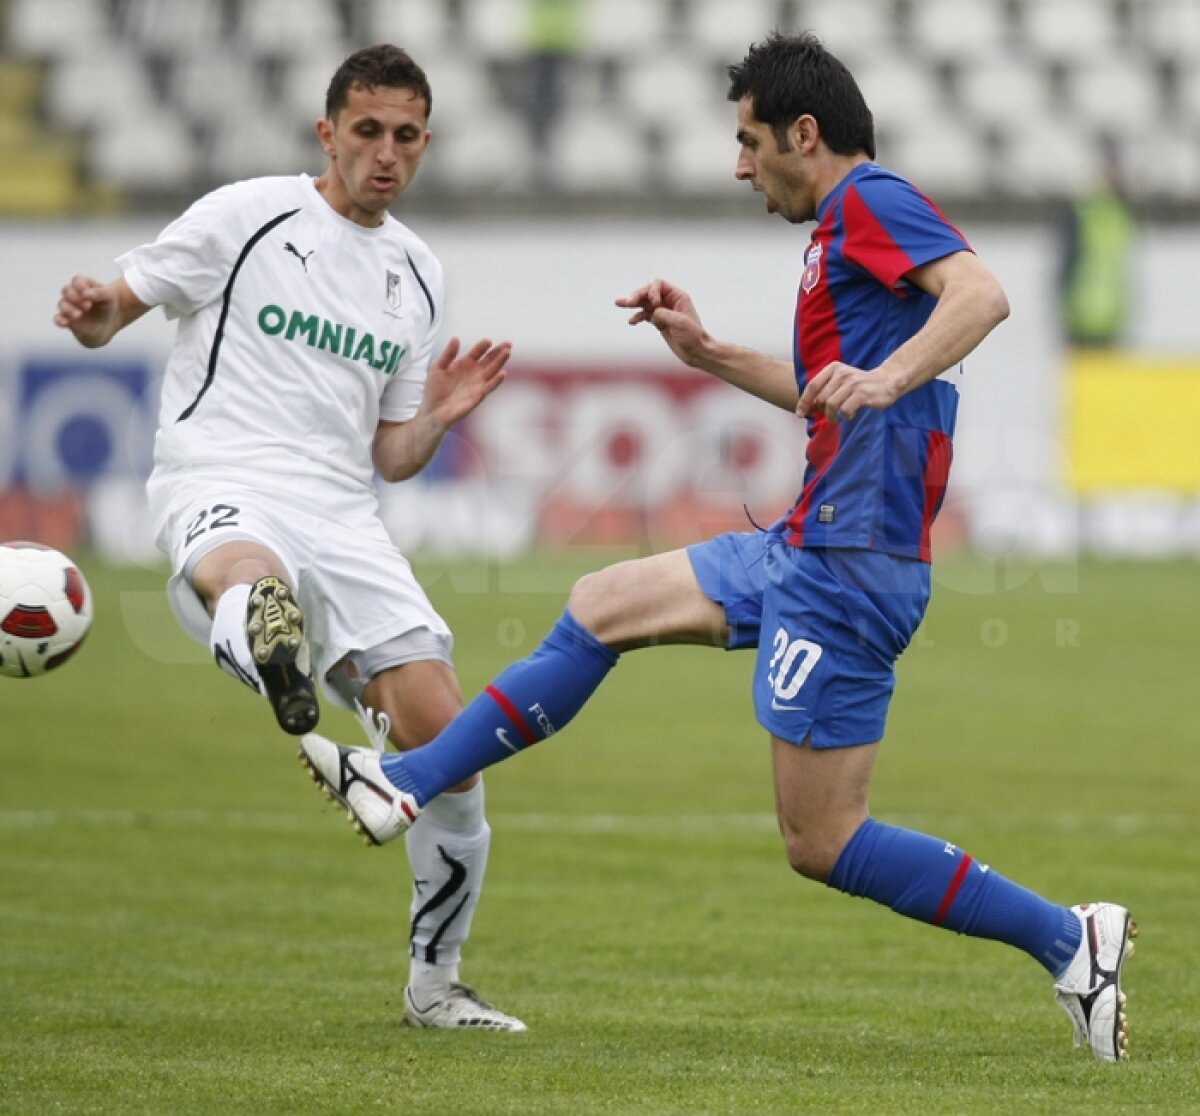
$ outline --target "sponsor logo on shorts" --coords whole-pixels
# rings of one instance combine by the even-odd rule
[[[817,522],[823,524],[831,524],[835,521],[836,513],[836,505],[824,503],[818,506]]]

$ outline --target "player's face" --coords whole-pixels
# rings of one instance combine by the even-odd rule
[[[407,89],[376,86],[372,90],[357,84],[350,89],[346,104],[333,120],[325,119],[317,123],[318,136],[331,162],[317,184],[335,210],[354,222],[369,227],[381,224],[388,206],[392,205],[412,180],[430,140],[426,101]]]
[[[781,151],[774,130],[754,116],[751,98],[743,97],[738,104],[738,126],[737,137],[740,147],[735,173],[737,180],[750,182],[755,190],[764,194],[768,213],[778,213],[793,224],[813,219],[816,207],[805,158],[794,143],[790,150]]]

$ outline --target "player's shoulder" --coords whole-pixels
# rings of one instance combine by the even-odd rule
[[[868,163],[857,166],[847,178],[848,194],[852,192],[862,206],[878,220],[922,223],[931,221],[942,222],[945,218],[934,201],[909,179],[894,171],[874,163]]]
[[[847,177],[849,185],[860,195],[868,199],[876,198],[885,199],[898,194],[921,193],[910,180],[898,173],[875,162],[868,162],[856,166]]]
[[[398,250],[402,251],[413,268],[425,282],[435,284],[440,288],[443,282],[443,268],[440,260],[427,242],[407,225],[389,214],[385,222],[386,234]]]
[[[311,186],[306,190],[307,176],[266,176],[240,180],[220,186],[199,199],[192,208],[202,211],[214,212],[235,221],[260,222],[302,208],[311,203]]]
[[[406,251],[416,260],[437,262],[437,257],[428,243],[410,227],[389,213],[386,218],[385,225],[386,234]]]

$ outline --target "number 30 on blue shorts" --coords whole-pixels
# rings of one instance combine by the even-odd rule
[[[727,534],[689,549],[689,556],[704,594],[723,606],[732,631],[729,648],[758,646],[753,691],[757,720],[772,734],[798,744],[808,741],[817,748],[867,744],[882,738],[894,682],[894,662],[910,641],[924,614],[931,593],[929,564],[874,551],[805,549],[788,545],[778,530],[748,534]]]

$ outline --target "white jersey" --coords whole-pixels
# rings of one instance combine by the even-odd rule
[[[117,262],[136,297],[180,320],[165,376],[150,495],[157,517],[175,480],[203,473],[353,517],[377,511],[370,446],[379,422],[411,420],[418,409],[442,311],[443,268],[421,239],[389,215],[381,226],[367,229],[337,214],[320,195],[311,176],[257,178],[223,187],[200,199],[150,243],[124,254]]]

